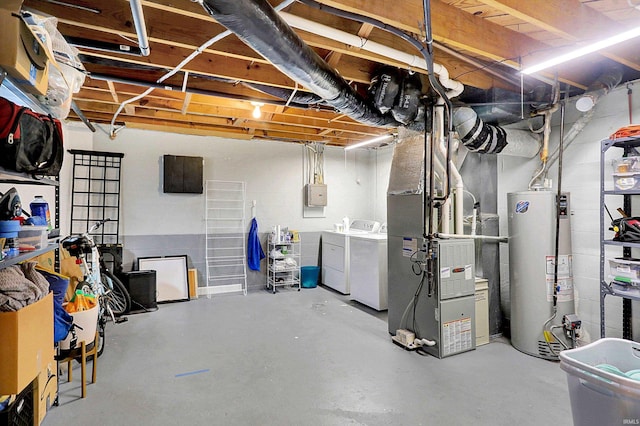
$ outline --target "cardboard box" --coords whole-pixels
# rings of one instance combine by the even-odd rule
[[[0,346],[0,394],[18,394],[26,386],[30,384],[47,365],[54,355],[53,304],[53,296],[51,292],[45,297],[39,301],[14,312],[0,312],[0,335],[2,339]]]
[[[49,271],[55,271],[55,253],[53,250],[31,259],[32,261],[36,261],[38,264],[38,266]]]
[[[6,70],[20,88],[31,93],[45,95],[48,87],[49,63],[46,48],[25,22],[21,18],[19,14],[23,0],[3,0],[0,4],[0,51],[0,66]]]
[[[37,419],[37,424],[41,424],[47,412],[54,402],[57,395],[57,364],[53,357],[46,364],[45,368],[41,371],[34,385],[34,400],[37,399],[34,404],[34,419]]]

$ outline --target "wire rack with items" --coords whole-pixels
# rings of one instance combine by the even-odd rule
[[[640,195],[640,158],[637,154],[636,148],[640,147],[640,137],[626,137],[614,139],[606,139],[601,142],[601,158],[600,233],[600,292],[601,338],[606,336],[605,315],[605,297],[616,296],[622,298],[622,330],[624,339],[632,339],[632,301],[640,301],[640,264],[638,252],[640,248],[640,226],[636,218],[618,219],[631,216],[633,210],[632,199]],[[616,158],[613,162],[613,170],[608,169],[610,162],[605,159],[605,154],[611,148],[622,148],[616,154]],[[617,210],[621,214],[614,218],[615,209],[607,209],[607,203],[612,205],[622,202],[622,207]]]
[[[298,234],[294,232],[277,232],[268,236],[268,263],[266,284],[266,288],[276,292],[277,287],[297,287],[298,291],[301,289],[300,274],[300,268],[301,252],[300,239]]]

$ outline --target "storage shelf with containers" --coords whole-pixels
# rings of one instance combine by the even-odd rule
[[[40,424],[57,396],[57,381],[54,342],[53,309],[53,298],[51,294],[16,311],[0,312],[0,334],[4,340],[0,350],[0,395],[16,395],[12,402],[0,414],[0,424],[5,419],[11,424]],[[28,244],[28,251],[15,251],[0,260],[0,270],[8,268],[21,262],[47,254],[57,250],[58,246],[56,239],[48,239],[48,226],[23,226],[16,231],[17,239]],[[56,202],[54,212],[57,224],[58,182],[52,179],[37,179],[27,174],[0,169],[0,184],[23,185],[49,185],[55,187]]]
[[[600,171],[601,175],[600,216],[600,317],[601,337],[605,337],[606,332],[605,319],[605,300],[607,296],[614,296],[623,298],[623,338],[631,339],[631,300],[640,300],[640,259],[632,257],[632,249],[640,249],[640,222],[638,226],[638,240],[620,241],[620,237],[615,235],[621,229],[613,229],[612,223],[616,216],[611,215],[617,210],[608,208],[608,204],[618,203],[622,200],[622,207],[618,209],[617,217],[626,216],[632,217],[632,201],[635,196],[640,196],[640,156],[634,156],[636,147],[640,147],[640,137],[624,137],[626,138],[606,139],[601,142],[601,150]],[[619,156],[612,161],[604,158],[611,148],[619,148],[614,153]]]
[[[266,288],[271,290],[275,293],[277,287],[285,287],[283,286],[297,287],[298,291],[301,289],[300,264],[301,258],[300,240],[298,232],[292,235],[288,234],[285,236],[277,236],[270,234],[268,240],[268,246],[267,261],[268,259],[267,271]]]

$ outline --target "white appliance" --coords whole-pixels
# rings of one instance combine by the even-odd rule
[[[388,266],[386,225],[383,224],[378,233],[355,234],[349,236],[349,247],[350,261],[349,278],[351,290],[351,299],[359,302],[380,311],[387,309],[388,305],[387,301],[388,297],[387,276]]]
[[[380,226],[380,222],[369,220],[353,220],[350,225],[348,231],[343,231],[328,230],[322,232],[322,258],[321,279],[323,284],[341,293],[346,294],[350,294],[349,267],[350,260],[349,253],[349,237],[353,235],[359,235],[377,232]]]

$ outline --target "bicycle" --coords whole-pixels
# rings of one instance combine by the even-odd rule
[[[105,326],[110,317],[114,323],[126,322],[127,318],[121,316],[130,309],[131,303],[130,295],[124,285],[112,272],[108,270],[101,256],[97,246],[90,235],[106,222],[112,220],[108,218],[97,222],[86,232],[80,235],[69,236],[62,240],[62,245],[72,256],[76,257],[84,275],[83,281],[77,284],[76,289],[95,295],[99,305],[98,320],[99,345],[98,350],[98,356],[103,354],[105,342]]]

